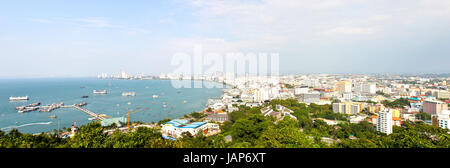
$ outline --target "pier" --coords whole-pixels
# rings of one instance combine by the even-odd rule
[[[45,112],[50,112],[59,108],[74,108],[89,115],[89,116],[94,117],[100,120],[104,120],[106,118],[110,117],[103,114],[98,115],[95,113],[86,109],[80,107],[86,104],[75,104],[73,105],[53,105],[39,106],[35,106],[32,108],[45,109],[49,109],[51,110]]]
[[[104,118],[103,114],[102,116],[101,116],[94,113],[88,110],[75,105],[70,106],[72,107],[85,113],[86,113],[91,116],[94,117],[98,118],[99,120],[103,120]]]

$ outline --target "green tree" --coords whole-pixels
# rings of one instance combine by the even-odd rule
[[[306,148],[319,147],[319,144],[314,144],[313,140],[299,130],[298,125],[296,121],[288,118],[283,119],[285,120],[280,121],[277,125],[273,125],[268,128],[268,130],[264,132],[259,140],[258,145],[259,147],[270,148]]]

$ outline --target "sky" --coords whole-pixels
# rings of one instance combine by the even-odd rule
[[[173,54],[180,53],[193,54],[194,46],[201,46],[204,53],[218,53],[222,55],[239,52],[246,53],[278,53],[280,73],[450,73],[450,1],[446,0],[262,0],[141,0],[120,1],[104,0],[79,0],[75,1],[61,0],[18,0],[16,1],[2,1],[0,7],[0,77],[64,77],[95,76],[99,73],[118,74],[121,69],[128,73],[136,74],[140,73],[157,75],[172,72],[178,67],[172,64]]]

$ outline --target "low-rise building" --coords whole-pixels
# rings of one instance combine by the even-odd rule
[[[163,138],[167,139],[171,139],[174,140],[181,137],[183,133],[188,132],[193,136],[197,135],[200,131],[201,132],[206,136],[214,135],[215,134],[220,133],[220,129],[218,124],[202,122],[192,122],[192,123],[188,120],[180,119],[177,119],[170,121],[162,125],[161,131]]]
[[[298,99],[299,102],[306,103],[318,103],[320,100],[320,94],[319,92],[316,92],[312,93],[303,93],[299,94]]]
[[[222,123],[229,120],[229,117],[227,113],[223,112],[217,112],[219,113],[209,114],[206,119],[208,121],[210,121]]]

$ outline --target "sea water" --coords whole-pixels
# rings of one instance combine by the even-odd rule
[[[114,117],[126,117],[127,110],[149,109],[134,113],[130,117],[131,121],[155,122],[168,118],[178,118],[186,114],[204,109],[209,98],[219,98],[221,95],[221,88],[182,88],[178,89],[173,87],[170,80],[129,80],[107,79],[85,78],[42,78],[40,79],[0,79],[0,130],[7,132],[13,128],[15,128],[24,133],[33,133],[50,132],[58,128],[62,129],[71,127],[76,120],[76,125],[82,125],[93,121],[87,120],[92,117],[80,111],[73,108],[60,108],[50,112],[33,111],[24,113],[18,113],[15,107],[22,106],[41,101],[41,105],[45,105],[62,102],[66,105],[85,102],[89,104],[82,107],[95,113],[104,114]],[[13,102],[9,101],[9,96],[29,96],[29,101],[19,101]],[[93,90],[107,90],[109,94],[103,95],[97,95],[93,94]],[[122,96],[122,92],[135,92],[137,96]],[[51,115],[57,115],[55,119],[50,118]],[[90,96],[87,98],[81,98],[85,95]],[[153,95],[158,95],[158,98],[153,98]]]

